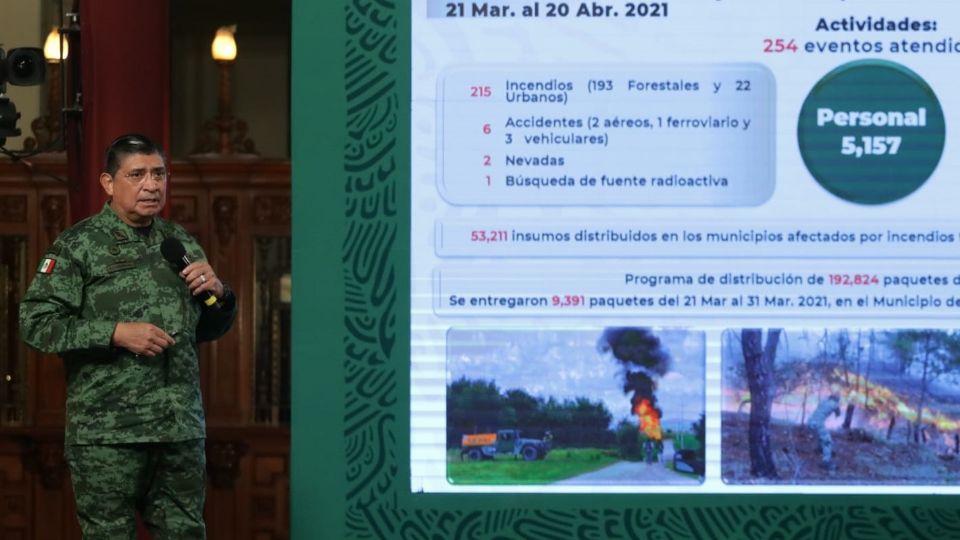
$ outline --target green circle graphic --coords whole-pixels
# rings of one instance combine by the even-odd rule
[[[860,204],[884,204],[904,198],[922,186],[934,171],[942,155],[945,141],[945,125],[943,112],[937,97],[927,83],[911,70],[899,64],[882,60],[859,60],[839,66],[821,79],[812,89],[803,104],[798,121],[798,140],[800,152],[806,167],[821,186],[841,199]]]

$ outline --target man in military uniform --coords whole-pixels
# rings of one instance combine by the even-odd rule
[[[134,539],[136,512],[157,539],[205,538],[203,511],[205,492],[205,428],[200,391],[197,343],[222,336],[236,318],[236,299],[215,273],[198,244],[183,228],[158,216],[164,205],[168,173],[161,148],[142,135],[119,136],[106,151],[106,166],[99,180],[109,199],[100,212],[63,231],[46,253],[22,303],[20,317],[23,340],[40,351],[62,355],[67,383],[65,453],[70,467],[80,524],[86,539]],[[191,262],[181,269],[163,258],[159,247],[166,237],[181,241]],[[208,306],[197,299],[211,294],[220,301]]]
[[[835,465],[832,460],[832,441],[831,436],[825,425],[826,420],[831,413],[838,417],[841,413],[839,396],[836,394],[832,394],[820,402],[808,421],[808,426],[816,431],[819,443],[821,455],[821,465],[825,470],[830,471],[835,470]]]

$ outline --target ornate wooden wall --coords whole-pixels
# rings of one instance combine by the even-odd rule
[[[290,237],[290,172],[289,161],[237,160],[174,161],[168,199],[172,217],[198,237],[216,271],[237,291],[241,310],[233,329],[217,342],[201,347],[201,373],[208,425],[208,490],[207,509],[208,537],[212,539],[276,540],[288,538],[289,429],[283,425],[254,423],[255,315],[254,243],[260,237]],[[60,358],[25,349],[24,371],[10,377],[24,389],[25,404],[20,420],[0,422],[0,539],[9,540],[80,538],[74,512],[68,472],[63,461],[64,382]],[[31,278],[45,248],[70,222],[65,164],[60,158],[37,156],[28,164],[0,160],[0,236],[26,236],[27,281]]]

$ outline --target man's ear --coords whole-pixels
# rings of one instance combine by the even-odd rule
[[[107,195],[112,197],[113,193],[113,177],[105,172],[99,176],[100,183],[103,189]]]

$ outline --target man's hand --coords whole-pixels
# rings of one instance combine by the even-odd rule
[[[198,261],[188,264],[180,273],[181,277],[184,279],[193,296],[197,296],[204,291],[209,291],[218,298],[222,298],[224,293],[224,288],[223,284],[217,276],[210,264],[206,261]]]
[[[174,339],[161,329],[149,323],[139,322],[121,322],[116,325],[112,338],[112,345],[124,348],[138,355],[153,357],[161,353],[168,347],[175,343]]]

